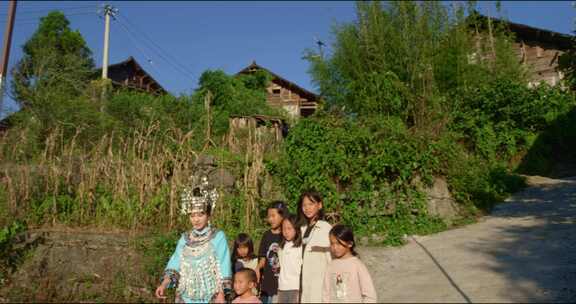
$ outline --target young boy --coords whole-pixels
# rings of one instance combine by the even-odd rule
[[[257,282],[256,273],[255,271],[249,268],[243,268],[235,273],[233,286],[235,292],[238,296],[231,302],[235,304],[238,303],[256,303],[261,304],[262,302],[254,295],[253,290],[255,287]]]
[[[271,229],[265,232],[261,240],[259,248],[259,258],[258,271],[263,268],[263,275],[261,279],[261,299],[263,303],[275,303],[278,290],[278,278],[280,269],[279,264],[278,253],[280,249],[280,244],[282,240],[281,227],[282,222],[287,213],[287,208],[285,203],[281,201],[274,201],[267,209],[267,221],[270,225]]]

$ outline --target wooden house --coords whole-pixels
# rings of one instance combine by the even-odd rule
[[[552,31],[512,22],[496,18],[491,18],[494,25],[503,25],[513,33],[515,38],[514,47],[521,62],[528,66],[528,70],[530,74],[530,87],[543,81],[551,85],[557,85],[563,77],[558,65],[558,61],[559,57],[574,46],[573,36]],[[479,15],[483,29],[485,32],[488,17]]]
[[[129,58],[121,62],[114,64],[108,66],[108,77],[112,82],[113,86],[117,88],[123,87],[156,95],[160,95],[167,94],[167,92],[153,77],[148,74],[134,58],[131,55]],[[0,133],[4,132],[13,126],[12,118],[13,119],[12,115],[9,115],[0,121]],[[101,68],[94,71],[95,77],[101,77]]]
[[[312,115],[316,110],[320,99],[319,96],[272,72],[258,65],[253,61],[250,65],[238,72],[237,75],[244,74],[249,74],[259,70],[264,70],[272,75],[272,80],[267,89],[267,101],[271,106],[280,107],[287,111],[291,116],[296,118],[301,117],[306,117]]]
[[[167,94],[167,92],[150,74],[149,75],[131,55],[129,58],[121,62],[114,64],[108,66],[108,77],[112,82],[115,87],[123,87],[157,95]],[[98,76],[102,75],[100,68]]]

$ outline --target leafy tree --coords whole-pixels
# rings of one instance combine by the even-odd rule
[[[77,96],[84,91],[85,87],[92,75],[94,66],[90,51],[80,33],[69,28],[70,23],[62,12],[54,11],[41,19],[38,29],[23,46],[24,55],[13,71],[12,90],[17,101],[24,105],[31,105],[44,102],[49,99],[59,99]]]
[[[401,116],[407,125],[427,128],[439,113],[448,112],[455,107],[450,96],[465,88],[472,87],[501,78],[510,78],[521,81],[523,77],[522,70],[512,50],[510,37],[504,28],[493,27],[489,35],[473,30],[485,22],[479,18],[467,18],[463,5],[457,5],[451,9],[437,1],[391,1],[383,4],[379,1],[357,2],[357,21],[334,27],[335,38],[332,55],[325,59],[309,49],[310,71],[315,83],[326,98],[329,105],[343,107],[350,113],[356,113],[362,116],[378,114]],[[469,16],[474,8],[471,3]]]
[[[572,90],[576,90],[576,36],[571,36],[571,48],[559,57],[559,66],[565,75],[564,80],[568,87],[572,89]],[[574,23],[576,29],[576,20]],[[576,5],[574,7],[576,10]],[[576,31],[573,32],[576,33]]]
[[[207,70],[201,76],[199,80],[199,87],[192,97],[192,103],[193,111],[199,118],[196,122],[195,128],[199,130],[204,129],[206,122],[206,118],[204,104],[204,99],[209,91],[211,95],[212,121],[213,134],[217,136],[223,135],[228,129],[228,119],[230,115],[252,115],[256,114],[276,116],[285,116],[281,110],[270,107],[266,101],[266,88],[271,79],[271,75],[263,71],[258,71],[252,74],[232,76],[226,74],[220,70]]]
[[[576,38],[573,38],[573,48],[560,56],[559,59],[559,65],[565,76],[564,80],[568,87],[572,90],[576,90]]]

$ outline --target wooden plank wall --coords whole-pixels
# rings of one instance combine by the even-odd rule
[[[531,85],[544,81],[552,85],[557,85],[562,78],[562,74],[558,68],[558,57],[561,56],[564,52],[555,48],[554,46],[534,41],[521,41],[514,43],[518,55],[523,64],[527,65],[529,67],[531,76]]]
[[[270,105],[283,108],[290,113],[291,116],[298,117],[300,114],[300,103],[307,99],[302,98],[299,94],[293,91],[274,82],[271,82],[270,86],[267,89],[268,93],[267,100]],[[274,93],[279,91],[279,93]]]

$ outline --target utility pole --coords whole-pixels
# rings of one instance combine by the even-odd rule
[[[102,75],[102,79],[108,79],[108,63],[109,45],[110,23],[110,17],[115,15],[118,11],[117,9],[109,5],[105,5],[104,9],[105,19],[105,26],[104,41],[103,58]]]
[[[13,29],[15,17],[16,8],[17,4],[16,0],[11,0],[9,6],[9,10],[4,37],[3,50],[2,55],[2,59],[0,63],[0,119],[2,114],[3,109],[3,105],[4,91],[9,58]]]

